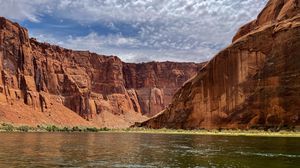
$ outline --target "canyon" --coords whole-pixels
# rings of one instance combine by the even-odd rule
[[[33,38],[29,38],[27,29],[23,28],[18,24],[1,17],[0,18],[0,122],[9,123],[16,125],[27,125],[32,126],[43,125],[78,126],[121,128],[128,127],[134,123],[143,121],[155,115],[166,107],[171,101],[173,94],[182,86],[185,81],[194,76],[197,72],[204,64],[188,63],[162,62],[136,63],[125,63],[115,56],[108,56],[100,55],[86,51],[74,51],[57,46],[39,42]]]
[[[207,63],[198,73],[194,78],[185,83],[183,87],[176,93],[170,105],[163,111],[152,118],[144,122],[135,124],[142,127],[155,128],[192,129],[219,129],[223,128],[232,129],[247,129],[292,128],[300,125],[300,54],[300,0],[270,0],[262,11],[255,20],[241,27],[234,37],[231,45],[220,52]]]
[[[116,56],[109,56],[101,55],[87,51],[75,51],[46,43],[42,43],[33,38],[29,38],[27,29],[0,16],[0,123],[35,126],[44,125],[122,128],[133,126],[152,128],[192,129],[243,129],[294,128],[300,125],[300,7],[300,0],[270,0],[255,20],[241,27],[232,39],[232,43],[228,47],[221,51],[208,62],[200,63],[155,62],[141,63],[126,63]]]

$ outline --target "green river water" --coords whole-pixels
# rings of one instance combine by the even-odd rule
[[[270,137],[248,137],[242,136],[238,137],[222,136],[181,135],[159,134],[122,133],[0,133],[0,168],[13,167],[261,167],[265,168],[300,167],[300,138]]]

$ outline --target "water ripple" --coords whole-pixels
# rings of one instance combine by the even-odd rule
[[[235,152],[242,155],[251,156],[256,156],[271,157],[281,157],[296,158],[300,158],[300,155],[287,154],[277,153],[260,153],[244,152]]]

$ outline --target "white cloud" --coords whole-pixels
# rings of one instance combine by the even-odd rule
[[[136,62],[159,61],[163,61],[170,60],[168,61],[191,62],[197,60],[200,62],[209,59],[209,55],[214,54],[218,50],[214,50],[207,47],[200,47],[190,50],[159,49],[147,48],[143,46],[144,44],[137,39],[132,38],[124,37],[120,35],[100,36],[97,33],[93,32],[86,36],[78,37],[74,37],[70,36],[63,40],[58,40],[51,35],[37,34],[39,35],[31,35],[42,41],[48,42],[59,45],[66,48],[75,48],[79,50],[89,50],[89,51],[107,55],[116,55],[120,57],[123,61],[128,62]],[[203,58],[198,55],[205,55],[208,56]],[[187,57],[188,55],[188,59],[182,59]]]
[[[40,11],[44,11],[47,9],[44,7],[48,6],[46,4],[50,2],[47,0],[0,0],[0,16],[4,16],[10,19],[13,19],[19,21],[26,19],[27,19],[33,22],[39,22],[39,19]]]
[[[52,37],[53,42],[59,44],[75,49],[86,49],[104,54],[115,54],[128,61],[157,60],[200,61],[206,60],[212,56],[221,48],[223,48],[230,43],[231,39],[238,27],[254,18],[266,3],[266,0],[161,0],[133,0],[135,1],[124,0],[39,0],[30,1],[20,0],[18,2],[11,0],[0,0],[0,15],[8,16],[11,18],[20,20],[24,19],[28,19],[32,21],[39,21],[39,16],[45,13],[50,14],[63,19],[70,19],[83,24],[102,23],[113,29],[118,30],[116,23],[125,23],[130,25],[138,30],[137,35],[130,37],[125,37],[121,34],[105,36],[92,32],[86,36],[78,37],[67,37],[59,40]],[[11,10],[1,11],[4,7],[8,8]],[[36,36],[41,36],[40,34],[33,32]],[[42,37],[39,39],[48,39]],[[11,4],[17,4],[16,6]],[[13,10],[17,8],[17,11]]]

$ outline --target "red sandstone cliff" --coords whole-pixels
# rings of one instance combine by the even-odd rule
[[[235,36],[231,45],[219,53],[205,66],[200,71],[197,76],[186,83],[175,95],[170,106],[160,114],[140,125],[145,127],[158,128],[162,127],[191,129],[200,128],[232,128],[285,127],[300,125],[300,120],[299,116],[300,110],[300,0],[270,0],[267,5],[255,20],[242,27]]]
[[[159,63],[152,62],[148,63],[136,64],[131,63],[127,63],[123,64],[123,69],[125,81],[125,87],[128,89],[134,89],[134,90],[138,97],[140,108],[142,113],[148,116],[152,116],[156,114],[166,108],[169,104],[174,94],[183,84],[186,81],[192,77],[196,74],[197,67],[204,65],[204,63],[200,64],[188,63],[183,63],[165,62]]]
[[[33,39],[29,39],[28,34],[26,29],[21,27],[16,23],[9,21],[4,18],[0,18],[0,68],[1,72],[0,85],[0,122],[9,122],[17,124],[26,124],[34,126],[38,124],[51,124],[72,126],[77,125],[81,125],[103,127],[127,127],[137,121],[142,121],[164,109],[169,104],[174,93],[185,81],[195,75],[201,64],[187,63],[178,63],[166,62],[160,63],[154,62],[138,64],[131,64],[122,62],[118,57],[99,55],[85,51],[74,51],[55,46],[45,43],[40,43]]]

